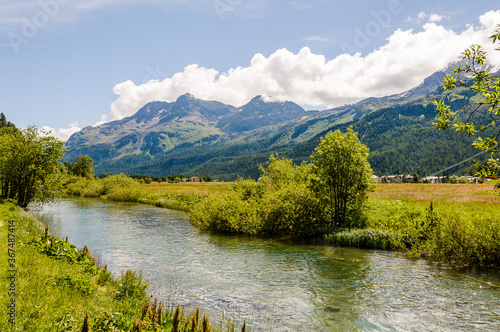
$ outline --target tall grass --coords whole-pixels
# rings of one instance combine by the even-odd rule
[[[231,184],[223,182],[200,182],[178,183],[156,182],[152,182],[149,184],[142,184],[140,188],[143,192],[151,194],[176,193],[208,194],[216,194],[228,192]]]
[[[153,194],[147,194],[143,193],[137,202],[146,204],[150,204],[159,207],[188,212],[201,200],[206,197],[208,197],[208,194],[186,193],[175,193]]]
[[[370,248],[404,250],[415,256],[466,266],[500,268],[500,198],[493,185],[455,184],[392,184],[378,186],[376,191],[372,194],[369,202],[370,212],[368,218],[367,229],[335,231],[325,237],[328,242],[350,246]]]

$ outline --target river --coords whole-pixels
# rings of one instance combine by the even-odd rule
[[[433,264],[423,260],[410,260],[402,253],[311,245],[292,245],[275,240],[213,235],[202,232],[191,226],[188,214],[146,205],[110,202],[88,199],[62,199],[33,213],[45,224],[49,224],[51,232],[63,238],[68,236],[70,242],[81,248],[86,244],[92,252],[98,254],[117,277],[125,269],[141,271],[150,282],[150,293],[160,300],[192,310],[199,306],[204,314],[209,314],[213,323],[223,316],[234,317],[240,326],[243,319],[256,331],[500,331],[500,273],[491,271],[481,273],[453,268],[442,264]]]

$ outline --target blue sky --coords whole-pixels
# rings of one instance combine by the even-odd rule
[[[495,66],[500,63],[487,38],[500,22],[498,1],[418,1],[414,0],[354,1],[320,0],[305,1],[265,0],[72,0],[3,0],[0,6],[0,111],[18,126],[35,125],[39,128],[51,128],[56,136],[66,140],[72,132],[84,127],[129,116],[149,101],[156,100],[174,101],[179,95],[189,92],[200,98],[222,101],[239,107],[258,94],[279,100],[291,100],[308,107],[322,109],[354,102],[370,96],[382,96],[404,91],[422,82],[425,77],[459,59],[461,50],[473,43],[489,45]]]

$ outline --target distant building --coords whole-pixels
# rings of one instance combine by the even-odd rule
[[[402,180],[403,176],[401,175],[391,175],[386,177],[389,184],[390,183],[402,183]]]
[[[189,177],[189,182],[200,182],[200,177],[191,177],[190,179]]]

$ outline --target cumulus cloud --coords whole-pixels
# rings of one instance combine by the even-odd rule
[[[442,21],[444,17],[441,15],[435,13],[431,13],[429,16],[428,21],[431,22],[438,22]]]
[[[55,129],[47,126],[42,127],[41,129],[47,134],[51,136],[53,136],[63,141],[67,141],[71,135],[81,130],[78,123],[74,121],[74,123],[69,124],[67,128],[62,128],[58,130]]]
[[[343,54],[329,61],[325,56],[312,53],[310,49],[305,47],[295,54],[285,49],[278,50],[267,57],[257,53],[246,67],[237,67],[221,73],[214,69],[201,67],[195,64],[186,66],[183,71],[163,80],[151,80],[144,84],[137,85],[130,80],[116,85],[113,90],[119,97],[111,104],[111,114],[105,120],[117,120],[133,114],[148,102],[155,101],[174,102],[179,95],[190,93],[201,99],[214,100],[240,107],[258,94],[272,96],[278,100],[290,100],[297,103],[321,107],[332,107],[355,102],[368,97],[389,95],[402,92],[419,84],[428,76],[461,59],[461,52],[472,44],[480,44],[484,46],[493,65],[500,69],[500,56],[489,38],[494,32],[497,24],[500,20],[500,11],[490,11],[481,16],[479,26],[469,26],[461,32],[455,32],[435,23],[429,22],[423,25],[422,31],[405,30],[397,29],[387,40],[385,45],[364,56],[358,53],[353,55]]]

